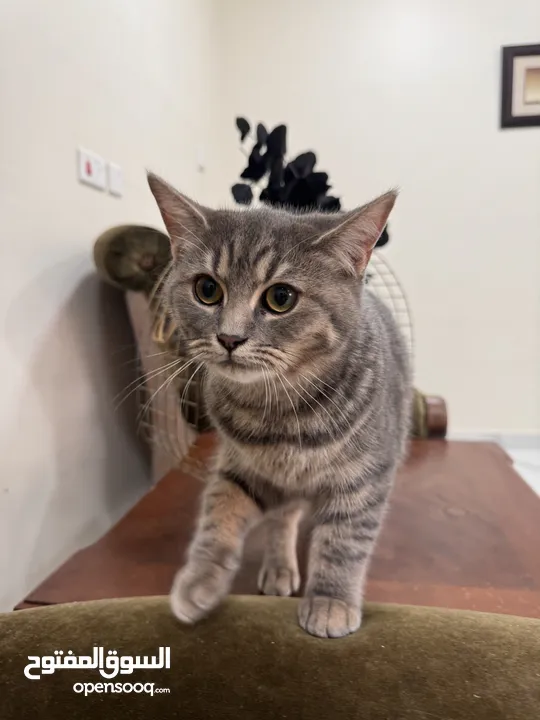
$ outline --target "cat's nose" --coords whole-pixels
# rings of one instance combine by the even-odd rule
[[[246,342],[248,338],[235,335],[217,334],[217,341],[231,353],[239,346]]]

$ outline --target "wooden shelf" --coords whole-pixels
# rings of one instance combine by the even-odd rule
[[[462,608],[540,617],[540,500],[516,473],[504,451],[494,444],[421,440],[412,442],[408,459],[398,477],[391,507],[370,571],[366,598],[373,600]],[[78,552],[29,595],[19,607],[108,598],[167,594],[177,567],[181,564],[193,530],[201,488],[201,483],[181,471],[171,471],[113,528],[96,543]],[[264,540],[260,528],[249,538],[241,571],[232,591],[245,594],[257,593],[256,581]],[[195,452],[204,455],[212,451],[212,438],[204,437]],[[300,556],[305,559],[305,543],[303,539],[300,544]]]

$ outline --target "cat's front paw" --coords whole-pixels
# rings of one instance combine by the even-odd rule
[[[229,591],[233,576],[232,572],[214,563],[207,562],[190,562],[178,572],[174,580],[170,595],[170,603],[173,613],[180,621],[190,624],[194,623],[206,615],[217,606]]]
[[[301,578],[297,567],[279,566],[265,563],[261,568],[258,578],[258,588],[263,594],[273,596],[289,596],[297,592],[300,586]]]
[[[311,635],[324,638],[336,638],[345,636],[354,632],[361,626],[361,608],[334,598],[316,596],[318,597],[305,597],[300,602],[298,612],[298,618],[300,626]]]

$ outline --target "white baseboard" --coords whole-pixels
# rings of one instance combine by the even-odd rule
[[[494,442],[502,446],[507,449],[540,449],[540,433],[506,433],[488,432],[450,432],[447,436],[447,440],[454,440],[476,442]]]

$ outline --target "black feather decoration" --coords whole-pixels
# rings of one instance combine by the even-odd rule
[[[272,206],[331,213],[339,212],[341,208],[340,198],[327,194],[330,187],[328,173],[315,170],[317,162],[316,154],[310,150],[302,153],[287,163],[287,127],[283,124],[278,125],[269,133],[263,123],[257,123],[256,128],[256,137],[249,155],[247,165],[241,174],[241,178],[249,182],[236,184],[230,189],[237,204],[250,205],[255,197],[254,188],[258,194],[259,201]],[[237,117],[236,122],[242,144],[251,131],[251,125],[244,117]],[[388,227],[385,227],[375,247],[382,247],[389,242]],[[266,186],[261,186],[262,182],[266,182]]]
[[[251,128],[249,122],[245,118],[241,117],[236,117],[236,125],[240,133],[241,142],[243,142],[249,133]]]
[[[282,157],[278,157],[273,159],[270,166],[269,181],[269,186],[277,187],[281,187],[283,184],[284,169],[283,168],[284,163]]]
[[[257,143],[264,146],[267,142],[268,133],[264,124],[260,123],[257,126],[256,134],[257,136]]]
[[[261,145],[257,143],[253,148],[248,159],[248,165],[242,173],[240,177],[244,179],[256,181],[260,180],[267,172],[267,161],[265,156],[261,154]]]
[[[253,193],[250,185],[242,183],[238,183],[233,185],[231,189],[233,197],[238,204],[246,205],[250,205],[253,199]]]
[[[285,125],[278,125],[267,135],[266,141],[267,151],[270,157],[274,158],[283,157],[286,155],[286,141],[287,129]]]
[[[389,226],[386,226],[380,236],[375,246],[376,247],[382,247],[387,244],[389,240],[388,227]]]
[[[318,210],[322,212],[338,212],[341,208],[341,203],[339,199],[335,197],[326,195],[320,195],[317,201]]]
[[[291,171],[296,178],[306,178],[313,172],[316,162],[316,155],[312,151],[308,151],[297,156],[289,165]]]

